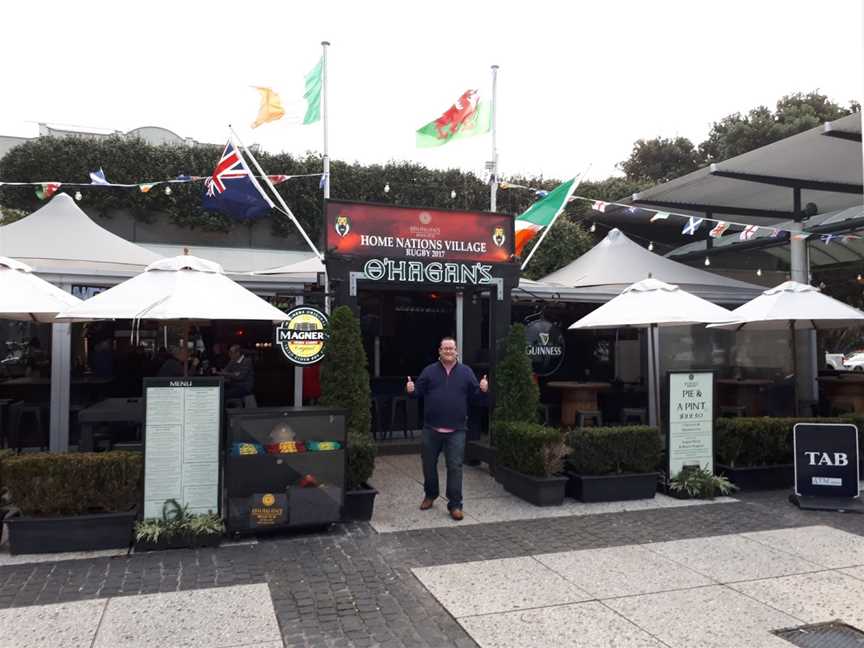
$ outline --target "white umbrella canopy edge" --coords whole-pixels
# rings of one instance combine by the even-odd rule
[[[0,319],[7,319],[48,323],[53,322],[57,313],[84,303],[80,299],[35,275],[31,267],[19,261],[6,257],[0,257]]]
[[[625,288],[619,295],[570,325],[569,329],[600,329],[633,327],[646,328],[653,325],[662,326],[681,326],[714,322],[724,322],[730,319],[731,313],[726,309],[685,291],[674,285],[650,277]]]
[[[733,330],[744,328],[751,330],[777,330],[786,329],[805,330],[814,329],[818,330],[842,328],[864,325],[864,312],[822,293],[818,288],[795,281],[788,281],[765,291],[761,295],[731,311],[729,321],[709,324],[709,328],[717,328]]]
[[[659,355],[654,330],[661,326],[682,326],[727,321],[730,316],[730,311],[680,289],[677,285],[665,283],[652,277],[648,277],[627,287],[617,296],[568,327],[572,330],[624,328],[649,328],[649,353],[652,364],[652,379],[654,387],[653,401],[658,427],[662,429],[660,389]]]
[[[219,264],[189,255],[155,261],[142,273],[95,296],[78,306],[61,312],[57,317],[58,321],[89,321],[103,319],[208,320],[260,320],[278,323],[288,318],[285,313],[226,276]]]

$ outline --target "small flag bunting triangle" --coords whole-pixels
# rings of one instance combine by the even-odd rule
[[[739,240],[743,241],[747,241],[752,239],[755,235],[758,230],[758,226],[752,225],[747,225],[745,229],[740,232],[739,236]]]
[[[142,193],[148,193],[157,183],[143,183],[138,185],[139,189]]]
[[[107,180],[104,172],[101,167],[96,171],[91,171],[89,174],[90,179],[92,184],[99,185],[107,185],[111,184]]]
[[[688,222],[682,230],[682,234],[689,235],[695,235],[696,231],[700,228],[704,218],[696,218],[691,216]]]
[[[38,198],[41,200],[49,199],[58,191],[61,186],[61,183],[53,182],[48,182],[44,183],[41,183],[35,192]]]
[[[669,218],[670,214],[667,212],[658,211],[651,217],[650,222],[654,222],[662,220],[665,220]]]
[[[712,238],[718,238],[722,236],[728,229],[730,227],[729,223],[722,221],[718,221],[714,227],[710,230],[709,235]]]
[[[608,205],[608,203],[601,201],[597,200],[599,201],[595,201],[592,205],[593,210],[601,212],[605,212],[606,208]]]

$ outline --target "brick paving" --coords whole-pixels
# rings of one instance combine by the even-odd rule
[[[741,501],[734,503],[570,517],[548,518],[379,534],[363,523],[336,526],[326,534],[263,538],[256,544],[240,544],[213,549],[183,550],[126,556],[0,566],[0,609],[97,598],[259,583],[268,584],[285,646],[472,646],[477,645],[410,572],[411,568],[557,552],[813,525],[830,526],[864,536],[864,515],[801,511],[788,503],[786,491],[739,496]]]

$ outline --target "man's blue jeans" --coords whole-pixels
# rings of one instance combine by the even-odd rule
[[[435,499],[440,495],[437,467],[439,455],[443,451],[445,456],[447,472],[446,496],[448,500],[448,510],[462,509],[462,470],[466,439],[466,434],[465,430],[446,433],[441,433],[424,426],[423,433],[422,458],[423,467],[425,496],[431,500]]]

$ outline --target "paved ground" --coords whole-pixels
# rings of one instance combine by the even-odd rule
[[[510,519],[469,524],[449,522],[442,503],[428,513],[444,522],[441,526],[402,530],[383,528],[398,518],[391,511],[401,499],[420,501],[419,483],[409,484],[412,457],[379,461],[379,487],[393,470],[403,473],[404,497],[383,494],[376,506],[376,529],[370,524],[339,525],[327,534],[275,538],[209,549],[91,557],[0,565],[0,647],[111,646],[158,648],[176,646],[275,648],[279,646],[521,646],[542,645],[629,646],[789,646],[766,631],[836,617],[864,628],[864,515],[798,511],[780,492],[758,494],[723,503],[564,515]],[[489,478],[476,474],[468,488],[496,489]],[[508,511],[519,510],[506,495],[493,494]]]

